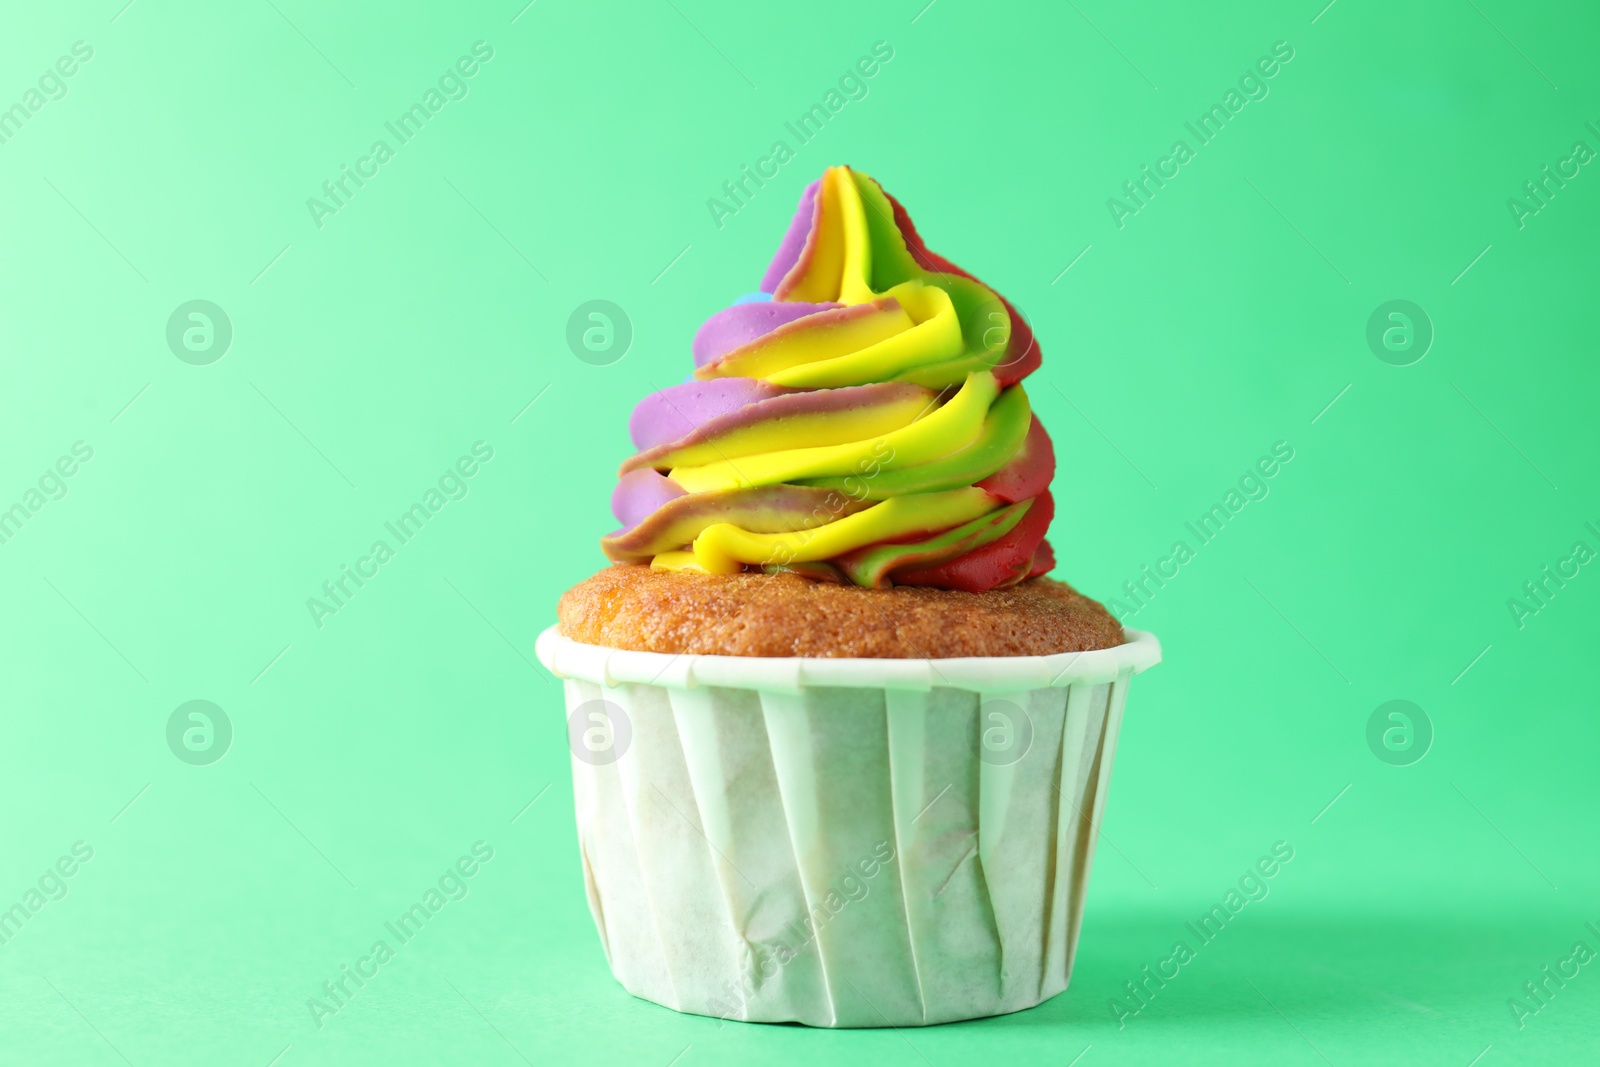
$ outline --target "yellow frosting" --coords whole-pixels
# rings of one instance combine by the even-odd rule
[[[979,434],[988,411],[999,391],[992,372],[972,373],[955,397],[925,416],[891,433],[846,444],[786,449],[698,466],[672,468],[670,478],[690,494],[720,489],[776,484],[800,479],[858,474],[876,459],[877,469],[892,469],[924,463],[971,444]]]
[[[693,556],[700,569],[713,574],[738,572],[744,563],[777,564],[826,560],[857,548],[922,531],[940,530],[959,525],[997,509],[995,499],[981,489],[971,488],[911,495],[889,499],[857,513],[813,529],[771,534],[754,534],[727,523],[707,527],[693,542]]]

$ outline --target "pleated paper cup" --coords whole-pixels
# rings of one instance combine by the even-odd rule
[[[565,682],[580,852],[590,907],[614,977],[632,994],[680,1011],[729,1019],[832,1027],[917,1026],[1001,1014],[1032,1007],[1066,988],[1130,675],[1160,662],[1156,637],[1135,630],[1115,649],[1047,656],[923,660],[782,658],[674,655],[616,650],[572,642],[551,627],[536,642],[539,659]]]

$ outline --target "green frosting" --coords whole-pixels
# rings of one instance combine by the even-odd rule
[[[869,477],[856,475],[798,480],[795,484],[833,490],[857,500],[882,500],[907,494],[940,491],[972,485],[999,470],[1019,451],[1026,438],[1032,418],[1028,400],[1021,388],[1013,387],[1002,392],[987,413],[979,436],[967,447],[931,462],[909,467],[880,471]]]

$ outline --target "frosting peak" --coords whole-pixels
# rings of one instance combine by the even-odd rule
[[[629,423],[637,453],[625,462],[612,506],[626,527],[601,541],[612,560],[718,573],[755,569],[875,587],[916,583],[977,592],[1009,585],[1049,570],[1055,560],[1043,537],[1054,508],[1047,488],[1054,470],[1053,449],[1019,382],[1040,365],[1038,347],[1028,326],[1004,298],[926,247],[903,208],[871,178],[840,165],[806,188],[789,228],[760,285],[762,290],[709,317],[693,339],[694,379],[643,399]]]

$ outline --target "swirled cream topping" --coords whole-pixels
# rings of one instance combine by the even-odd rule
[[[709,317],[693,339],[694,378],[642,399],[629,422],[636,453],[623,463],[612,507],[623,528],[602,539],[602,549],[615,561],[720,574],[754,569],[866,586],[925,585],[979,592],[1013,584],[1052,569],[1055,559],[1044,536],[1052,515],[1053,450],[1020,382],[1039,365],[1040,353],[1028,326],[1004,298],[925,246],[904,209],[871,178],[839,165],[809,186],[758,291]]]

